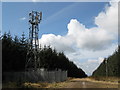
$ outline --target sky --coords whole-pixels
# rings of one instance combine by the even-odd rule
[[[39,41],[42,46],[47,45],[51,45],[51,47],[56,49],[56,50],[60,52],[64,52],[65,54],[69,59],[69,60],[74,62],[78,67],[82,69],[89,75],[91,75],[94,70],[98,67],[103,60],[105,58],[109,56],[116,50],[117,46],[118,34],[117,29],[118,31],[118,7],[116,2],[64,2],[36,2],[36,0],[32,1],[34,2],[2,2],[2,33],[10,31],[13,37],[16,35],[20,37],[23,32],[25,33],[26,37],[28,37],[29,29],[28,18],[29,12],[34,11],[42,11],[43,17],[42,15],[42,20],[39,27],[40,28],[39,35]]]

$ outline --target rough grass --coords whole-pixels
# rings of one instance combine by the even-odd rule
[[[74,78],[68,78],[67,80],[63,82],[59,82],[47,83],[25,83],[22,85],[26,88],[60,88],[65,86],[67,82],[68,82]]]
[[[25,82],[27,83],[23,83],[23,87],[26,88],[46,88],[48,85],[48,83],[33,83]]]
[[[52,83],[25,83],[23,84],[24,88],[57,88],[64,87],[64,86],[66,82],[61,82],[57,83],[56,82]]]
[[[90,76],[92,77],[88,77],[89,79],[98,81],[102,81],[109,82],[118,83],[120,80],[120,76],[119,78],[117,77],[96,77]]]
[[[9,83],[4,83],[2,84],[2,88],[45,88],[50,84],[48,83],[31,83],[29,82],[23,83],[20,85],[19,86],[17,82],[7,82]]]
[[[2,83],[2,88],[20,88],[21,85],[19,83],[15,82],[8,82],[6,83]]]
[[[2,84],[3,88],[57,88],[64,87],[64,86],[66,83],[67,82],[71,80],[73,78],[68,78],[66,81],[57,83],[57,82],[50,83],[44,82],[33,83],[27,82],[19,84],[19,82],[12,82],[4,83]]]

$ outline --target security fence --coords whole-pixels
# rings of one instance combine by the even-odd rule
[[[7,72],[3,73],[3,82],[13,81],[14,82],[61,82],[66,80],[67,78],[67,71],[56,70],[52,71],[48,71],[43,69],[44,70],[40,69],[36,71],[19,72]]]

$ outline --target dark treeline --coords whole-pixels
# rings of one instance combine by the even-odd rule
[[[2,38],[2,68],[3,72],[6,71],[4,72],[8,71],[6,72],[11,71],[19,71],[24,70],[26,57],[27,49],[27,39],[25,39],[25,37],[24,32],[21,38],[18,38],[16,35],[13,39],[12,36],[11,37],[10,33],[6,33],[2,36],[1,40]]]
[[[25,69],[26,56],[28,49],[28,40],[29,39],[25,38],[24,32],[20,38],[19,38],[16,36],[13,38],[10,33],[4,33],[6,34],[2,35],[1,41],[2,39],[2,68],[3,72],[10,72],[14,71],[12,72],[24,71]],[[71,61],[69,61],[69,59],[65,56],[63,52],[59,52],[59,54],[54,48],[54,50],[49,46],[44,46],[44,48],[41,48],[39,52],[40,62],[41,68],[44,68],[49,70],[53,70],[57,69],[66,70],[68,71],[68,77],[87,77],[87,76],[83,70],[79,68]]]
[[[119,73],[120,69],[120,60],[119,62],[120,58],[120,45],[117,50],[112,54],[114,55],[109,56],[109,57],[104,59],[104,60],[96,70],[94,71],[92,76],[113,76],[120,77],[120,71]],[[107,65],[106,63],[107,60]]]

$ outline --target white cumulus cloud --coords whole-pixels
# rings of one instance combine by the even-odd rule
[[[72,48],[71,47],[71,41],[68,40],[66,36],[62,36],[58,35],[57,36],[53,34],[46,34],[42,35],[42,36],[40,40],[40,44],[43,46],[46,45],[50,45],[51,47],[56,49],[61,52],[65,52],[64,51],[68,52],[72,52],[76,51]]]
[[[108,46],[114,38],[112,34],[103,29],[96,27],[98,28],[94,28],[88,29],[83,25],[79,23],[76,19],[72,19],[68,25],[68,36],[71,36],[73,39],[74,41],[75,39],[76,47],[81,48],[83,48],[91,50],[96,50],[94,51],[99,50],[101,50],[107,48],[105,47],[109,47]]]
[[[81,62],[75,62],[78,66],[79,67],[81,68],[82,66],[82,68],[88,75],[92,75],[92,72],[97,69],[97,68],[104,59],[105,58],[99,57],[95,59],[89,59],[85,62],[79,63]]]
[[[117,32],[118,34],[118,3],[112,2],[109,4],[112,6],[108,7],[108,5],[105,11],[105,12],[98,13],[100,14],[96,17],[95,18],[95,24],[98,25],[99,28],[103,28],[104,29],[108,32],[114,33],[116,35]]]

